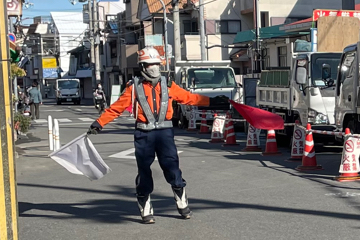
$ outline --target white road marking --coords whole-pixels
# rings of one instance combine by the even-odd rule
[[[82,109],[74,109],[75,111],[82,112]]]
[[[35,123],[47,123],[47,119],[37,119],[33,121],[37,122]]]
[[[67,122],[71,122],[73,121],[67,118],[61,118],[56,120],[58,120],[58,121],[62,123]]]
[[[50,110],[42,110],[42,112],[61,112],[65,110],[62,109],[54,109]]]
[[[122,151],[117,153],[109,156],[109,157],[113,158],[128,159],[136,159],[135,156],[133,156],[129,155],[135,153],[135,148],[132,148],[124,151]],[[178,151],[178,154],[182,153],[184,151]],[[157,155],[155,158],[156,162],[158,160]]]
[[[78,118],[79,120],[84,121],[95,121],[93,119],[89,118]]]

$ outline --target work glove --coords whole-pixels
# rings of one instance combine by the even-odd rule
[[[87,133],[89,136],[89,134],[93,134],[95,135],[99,133],[102,129],[102,126],[96,121],[94,121],[91,125]]]
[[[209,106],[211,107],[211,106],[228,105],[229,105],[229,98],[223,95],[220,95],[213,98],[210,98],[210,102]]]

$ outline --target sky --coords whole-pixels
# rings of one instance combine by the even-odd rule
[[[32,19],[33,17],[40,16],[50,16],[50,12],[53,11],[79,12],[83,11],[82,10],[83,3],[79,3],[79,2],[74,5],[73,5],[68,1],[70,0],[29,0],[29,2],[34,3],[32,4],[34,5],[27,9],[23,6],[23,17],[22,15],[23,23],[24,25],[28,25],[32,23]],[[27,18],[31,18],[31,19],[25,19]]]

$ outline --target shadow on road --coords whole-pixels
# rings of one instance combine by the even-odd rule
[[[36,204],[25,202],[19,202],[19,209],[20,217],[35,217],[57,219],[84,219],[106,223],[113,223],[140,222],[139,213],[135,199],[134,189],[130,188],[124,188],[118,187],[117,191],[98,191],[91,189],[52,186],[46,185],[24,184],[20,183],[18,185],[25,187],[32,187],[58,189],[73,191],[93,192],[104,194],[119,195],[134,198],[131,200],[105,199],[88,201],[76,203],[40,203]],[[321,211],[306,209],[301,209],[255,204],[248,204],[235,202],[221,201],[216,201],[205,199],[191,198],[191,207],[195,213],[205,211],[212,211],[215,209],[245,209],[249,210],[287,213],[291,213],[314,216],[319,216],[337,219],[350,220],[359,220],[359,214],[342,213],[331,211]],[[179,216],[174,214],[176,211],[175,203],[172,197],[152,194],[153,205],[155,210],[155,215],[164,217],[179,218]],[[26,213],[31,210],[40,210],[48,212],[43,214]],[[49,212],[57,212],[53,214]]]

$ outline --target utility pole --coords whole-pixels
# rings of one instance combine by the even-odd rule
[[[179,0],[175,0],[173,8],[173,12],[174,28],[174,48],[175,58],[175,62],[180,61],[181,61],[181,55],[180,36],[180,32],[179,7]]]
[[[260,40],[259,23],[259,15],[260,17],[258,6],[258,0],[254,0],[254,4],[255,22],[256,33],[255,46],[255,59],[254,57],[255,65],[255,69],[257,73],[259,73],[261,69],[260,58]]]
[[[205,48],[205,34],[204,17],[204,2],[203,0],[199,0],[199,21],[200,35],[200,39],[201,55],[201,59],[202,61],[206,61],[207,59]]]
[[[90,62],[92,74],[92,88],[95,89],[96,87],[96,79],[94,74],[95,60],[95,46],[94,41],[93,22],[93,11],[92,0],[88,0],[88,4],[89,20],[90,41],[90,52],[91,58]]]
[[[100,67],[100,56],[99,47],[100,43],[99,30],[99,22],[98,7],[98,3],[94,0],[93,3],[93,13],[94,33],[94,42],[95,62],[95,80],[96,84],[100,83],[101,82]]]
[[[169,72],[169,68],[168,53],[168,44],[167,27],[167,23],[166,8],[164,3],[163,0],[158,0],[161,2],[163,9],[164,26],[165,43],[165,51],[166,67],[166,72]]]
[[[7,36],[8,32],[7,5],[7,1],[3,1],[0,5],[0,51],[1,55],[0,74],[0,143],[1,146],[0,151],[0,240],[18,240],[18,215],[16,182],[14,148],[14,137],[12,109],[12,105],[10,71],[9,40]]]

